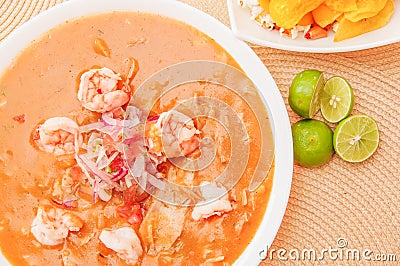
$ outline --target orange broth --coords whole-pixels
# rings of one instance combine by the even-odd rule
[[[117,257],[113,251],[106,248],[97,238],[101,229],[127,225],[122,217],[107,218],[103,214],[106,203],[98,202],[85,209],[70,211],[81,217],[86,223],[80,232],[70,232],[64,244],[51,247],[40,244],[29,231],[39,205],[51,205],[50,197],[52,185],[74,161],[61,162],[52,156],[35,148],[31,141],[32,130],[41,122],[53,116],[67,116],[81,124],[88,120],[95,120],[98,116],[82,108],[76,96],[80,73],[95,66],[105,66],[124,75],[129,67],[127,59],[133,56],[140,67],[132,84],[133,90],[154,73],[172,64],[195,59],[213,60],[239,67],[232,57],[212,39],[186,24],[162,16],[132,12],[114,12],[71,20],[51,30],[24,50],[0,77],[0,93],[4,93],[7,103],[0,108],[0,202],[0,250],[12,265],[62,265],[63,252],[72,252],[79,261],[79,265],[126,265],[124,261]],[[153,111],[159,113],[167,110],[178,101],[198,94],[222,99],[243,116],[250,136],[250,156],[247,169],[238,184],[229,193],[234,206],[233,210],[221,216],[215,216],[197,221],[193,220],[187,212],[182,233],[173,245],[175,251],[166,251],[156,256],[147,255],[144,243],[144,256],[140,258],[139,265],[191,265],[208,264],[207,259],[222,255],[224,259],[213,264],[230,265],[240,256],[255,234],[264,216],[272,186],[273,168],[261,186],[253,193],[246,192],[246,201],[243,197],[243,192],[248,186],[260,153],[259,132],[254,115],[246,104],[237,104],[233,93],[216,85],[196,84],[177,88],[165,96],[164,102],[157,105]],[[222,172],[226,165],[217,161],[208,168],[196,174],[196,183],[205,180],[211,181],[217,173]],[[110,49],[110,58],[94,52],[93,42],[97,38],[104,40]],[[215,138],[215,130],[221,130],[211,121],[203,125],[203,132]],[[25,122],[19,122],[12,119],[19,115],[25,115]],[[138,234],[140,225],[131,225]],[[138,39],[142,40],[134,45],[127,44]],[[149,206],[153,200],[149,198],[145,205]],[[142,241],[146,236],[139,235]],[[265,111],[265,106],[259,106]],[[181,182],[176,177],[175,182]]]

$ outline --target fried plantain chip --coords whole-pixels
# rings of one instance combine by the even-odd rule
[[[393,0],[387,0],[387,2],[383,9],[376,15],[372,17],[363,19],[357,22],[353,22],[347,19],[343,19],[340,23],[337,31],[334,37],[334,41],[336,42],[340,41],[360,35],[364,33],[372,31],[382,27],[388,23],[390,19],[394,12],[394,4]]]
[[[313,9],[312,14],[316,23],[321,27],[324,28],[328,25],[334,22],[342,13],[343,12],[336,11],[330,8],[324,3],[317,7],[314,11]]]
[[[258,0],[259,5],[264,9],[264,11],[268,12],[269,14],[269,6],[270,0]]]
[[[355,22],[360,20],[366,18],[372,17],[376,15],[385,7],[387,0],[357,0],[357,10],[348,12],[345,13],[345,18],[350,21]]]
[[[313,24],[315,22],[313,17],[312,12],[308,12],[307,14],[303,16],[297,24],[298,25],[303,26],[307,26]]]
[[[325,0],[270,0],[269,10],[272,18],[278,26],[286,29],[290,29],[294,27],[300,20],[304,16],[309,12],[313,10],[319,6]]]
[[[331,9],[335,11],[342,12],[347,12],[357,10],[357,7],[356,0],[325,0],[324,3]]]

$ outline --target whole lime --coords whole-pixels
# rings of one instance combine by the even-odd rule
[[[334,152],[333,143],[333,133],[330,127],[326,124],[318,120],[310,119],[305,119],[299,121],[292,126],[292,130],[294,154],[294,159],[301,165],[307,167],[318,167],[328,162]]]
[[[312,118],[318,111],[320,107],[319,93],[324,86],[324,80],[323,73],[318,70],[304,70],[296,75],[292,82],[289,90],[289,94],[288,101],[290,106],[294,112],[301,116],[305,118]]]

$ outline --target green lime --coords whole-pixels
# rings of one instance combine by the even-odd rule
[[[340,121],[349,116],[353,108],[354,102],[354,96],[352,88],[348,82],[342,77],[335,76],[329,79],[328,79],[320,93],[321,111],[322,115],[327,121],[332,123],[336,123]]]
[[[324,81],[323,72],[316,70],[304,70],[296,75],[292,82],[289,92],[289,99],[288,97],[289,104],[293,111],[299,115],[305,118],[312,118],[318,111],[320,107],[319,94],[324,85]]]
[[[292,130],[294,153],[294,158],[300,165],[308,167],[318,167],[328,162],[334,151],[332,141],[333,133],[330,127],[326,124],[318,120],[306,119],[297,122],[292,126]]]
[[[355,115],[349,117],[341,122],[339,124],[335,130],[333,140],[335,152],[344,160],[350,162],[360,162],[365,160],[371,156],[377,149],[379,141],[379,133],[377,124],[371,117],[364,115]]]

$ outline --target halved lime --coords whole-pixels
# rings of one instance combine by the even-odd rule
[[[377,124],[374,119],[366,115],[355,115],[349,117],[341,122],[340,122],[334,132],[333,141],[335,152],[344,160],[350,162],[360,162],[365,160],[371,156],[377,149],[379,141],[379,133]]]
[[[332,123],[336,123],[340,121],[349,116],[353,108],[354,102],[354,96],[352,88],[348,82],[342,77],[335,76],[329,79],[328,79],[320,93],[321,111],[322,115],[327,121]]]
[[[289,99],[288,97],[289,104],[293,111],[299,115],[305,118],[312,118],[315,114],[320,108],[319,93],[324,85],[324,81],[323,72],[316,70],[304,70],[296,75],[292,82],[289,92]]]

